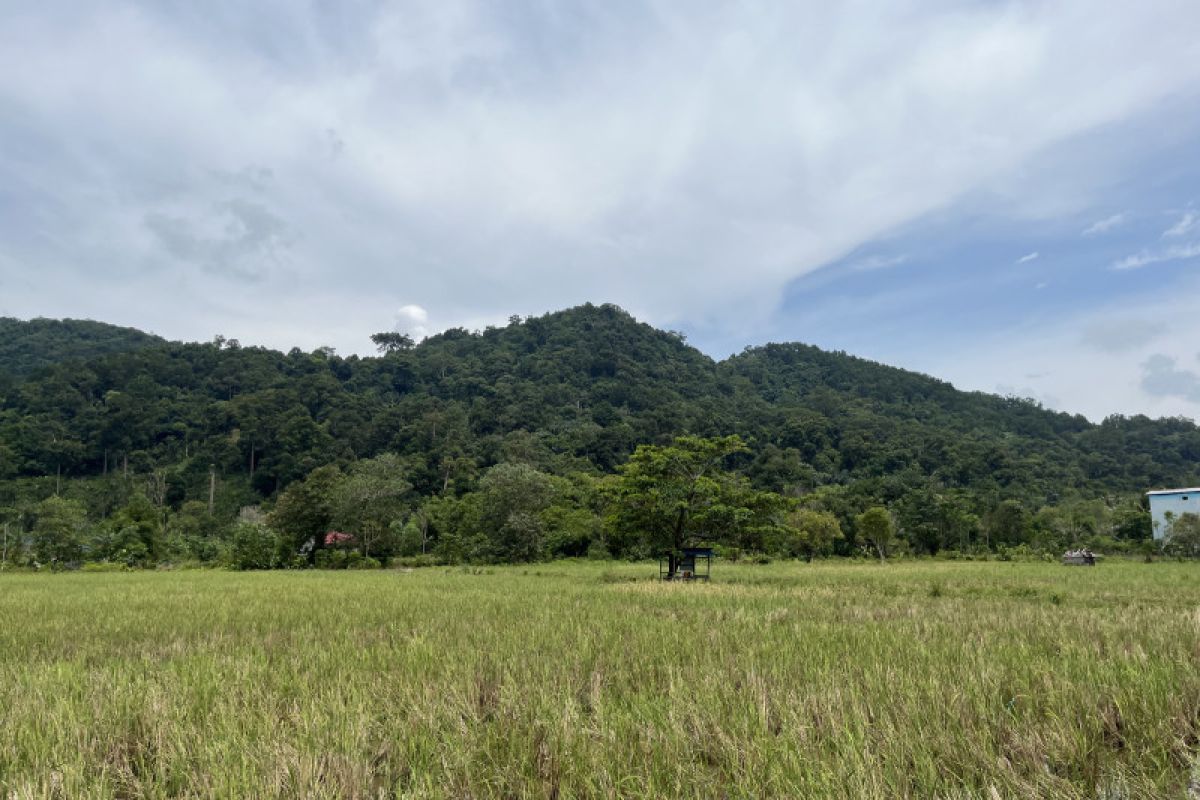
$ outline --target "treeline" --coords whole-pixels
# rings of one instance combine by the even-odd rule
[[[597,476],[587,471],[555,476],[522,462],[504,462],[488,468],[470,491],[422,497],[406,479],[410,465],[393,453],[356,461],[347,469],[324,465],[289,485],[271,504],[244,507],[231,519],[195,499],[172,508],[151,475],[143,486],[120,474],[87,484],[91,489],[120,494],[122,502],[101,519],[88,518],[88,498],[76,496],[83,483],[24,507],[0,509],[3,538],[0,562],[23,566],[71,568],[87,563],[141,568],[162,564],[218,564],[242,569],[378,567],[389,564],[529,562],[558,557],[649,558],[697,544],[712,545],[726,558],[929,555],[1034,554],[1085,546],[1103,552],[1154,552],[1148,513],[1135,502],[1081,501],[1031,512],[1009,499],[980,516],[965,493],[914,490],[883,507],[872,494],[846,487],[828,487],[793,497],[754,488],[746,475],[730,467],[749,450],[738,436],[713,439],[683,436],[666,446],[642,445],[613,475]]]
[[[136,561],[225,559],[247,524],[279,538],[277,563],[291,560],[316,533],[280,522],[295,492],[329,488],[329,530],[355,537],[345,556],[496,560],[582,554],[638,555],[639,537],[618,527],[607,488],[641,445],[667,446],[681,434],[715,440],[737,434],[745,444],[723,461],[752,490],[839,521],[832,552],[860,552],[856,518],[872,507],[886,508],[901,546],[915,552],[1006,547],[1050,547],[1102,537],[1114,543],[1137,541],[1149,533],[1139,499],[1145,489],[1200,481],[1200,431],[1190,420],[1113,417],[1098,425],[1021,400],[960,391],[936,379],[797,344],[768,345],[716,363],[674,335],[637,322],[615,306],[585,306],[474,333],[454,329],[416,344],[397,334],[378,335],[379,357],[341,357],[328,349],[282,353],[219,338],[207,344],[172,343],[98,323],[4,322],[0,361],[0,503],[12,535],[36,544],[39,519],[62,517],[78,528],[87,559]],[[497,532],[497,493],[519,473],[545,505],[523,512],[537,537]],[[352,519],[343,495],[384,469],[404,490],[359,503],[388,510],[388,523]],[[766,533],[757,539],[739,534],[727,545],[748,552],[788,552]],[[413,530],[424,531],[415,555]]]

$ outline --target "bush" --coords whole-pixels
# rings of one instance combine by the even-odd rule
[[[113,562],[86,562],[81,566],[80,571],[87,573],[108,573],[128,571],[130,568],[123,563]]]
[[[342,550],[321,549],[317,552],[314,558],[314,566],[319,569],[340,569],[345,567],[346,552]]]
[[[742,555],[741,549],[737,547],[717,544],[713,546],[714,555],[718,558],[726,560],[732,563],[737,563],[740,559]]]
[[[431,554],[402,557],[395,557],[389,560],[388,566],[392,568],[417,568],[437,566],[440,562]]]
[[[604,543],[600,539],[595,539],[590,542],[587,550],[586,557],[590,560],[608,560],[612,558],[612,554]]]
[[[279,545],[278,537],[271,529],[260,523],[246,522],[238,522],[234,528],[230,553],[230,565],[237,570],[271,569],[277,565]]]

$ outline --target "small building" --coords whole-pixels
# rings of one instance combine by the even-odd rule
[[[1186,513],[1200,514],[1200,488],[1185,488],[1181,489],[1155,490],[1147,492],[1152,520],[1152,535],[1155,540],[1163,540],[1169,528],[1168,513],[1173,518],[1177,518]]]
[[[701,580],[706,581],[710,580],[711,562],[714,554],[712,548],[693,547],[674,552],[660,559],[659,566],[660,578],[664,580],[681,580],[686,581]]]

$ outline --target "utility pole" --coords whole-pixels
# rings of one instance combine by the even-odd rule
[[[210,464],[210,480],[209,487],[208,510],[209,515],[212,516],[214,512],[215,490],[215,464]]]
[[[9,523],[6,521],[3,525],[3,544],[1,549],[0,547],[0,571],[5,568],[7,561],[7,541],[8,537]]]

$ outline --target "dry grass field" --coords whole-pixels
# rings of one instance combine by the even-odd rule
[[[709,585],[664,585],[653,580],[655,566],[593,563],[406,571],[233,573],[212,571],[0,576],[0,797],[281,797],[292,798],[485,797],[1186,798],[1200,742],[1200,565],[1112,563],[1088,570],[1048,564],[907,562],[830,564],[716,565]]]

